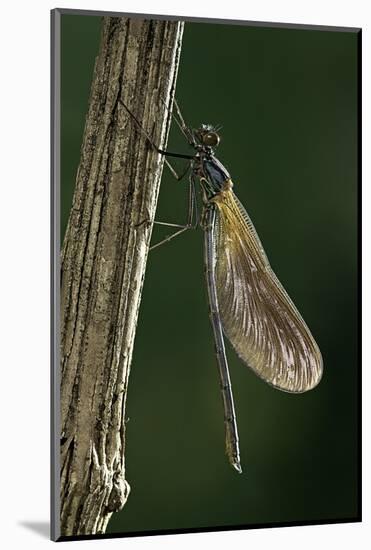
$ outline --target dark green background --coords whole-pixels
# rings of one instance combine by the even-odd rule
[[[202,230],[191,232],[150,253],[137,331],[128,398],[127,477],[133,489],[125,509],[111,518],[108,532],[194,528],[263,523],[357,518],[358,508],[357,357],[357,33],[186,23],[176,95],[191,126],[206,122],[224,125],[218,155],[233,177],[236,192],[252,218],[273,267],[309,325],[323,353],[324,376],[318,388],[304,395],[290,395],[270,388],[244,366],[228,346],[229,359],[239,426],[243,475],[233,472],[224,454],[223,417],[203,273]],[[78,163],[94,60],[98,49],[101,21],[97,16],[62,16],[62,234],[67,221]],[[157,219],[182,223],[186,215],[186,184],[176,183],[165,169],[161,187]],[[168,149],[187,151],[187,147],[174,124]],[[154,242],[163,236],[154,231]]]

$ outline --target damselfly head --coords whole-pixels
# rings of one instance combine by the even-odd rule
[[[214,127],[206,124],[202,124],[201,127],[196,130],[195,131],[196,136],[202,145],[213,147],[215,147],[219,144],[220,140],[219,135]]]

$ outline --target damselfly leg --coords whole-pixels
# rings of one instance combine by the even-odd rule
[[[154,221],[155,224],[177,228],[181,228],[179,230],[172,234],[166,237],[154,245],[150,246],[150,251],[168,242],[174,238],[180,235],[189,229],[195,229],[198,224],[198,211],[197,204],[195,186],[195,182],[192,174],[189,179],[189,189],[188,206],[188,210],[187,223],[184,225],[170,223],[164,222]]]
[[[194,155],[181,154],[163,150],[156,145],[151,138],[148,133],[141,124],[137,118],[123,101],[119,99],[119,103],[124,107],[135,122],[141,131],[155,151],[162,155],[177,158],[182,158],[190,160],[194,159]]]
[[[186,124],[181,112],[178,104],[175,98],[173,104],[175,107],[177,115],[174,114],[173,109],[170,113],[177,125],[188,142],[191,146],[195,146],[195,142],[194,137],[192,131],[188,125]],[[165,106],[169,112],[169,107],[162,97],[161,100]],[[179,117],[179,121],[178,118],[176,118]]]
[[[187,230],[197,227],[198,223],[198,215],[194,177],[191,173],[189,180],[188,217],[185,225],[171,223],[154,220],[153,223],[158,225],[179,228],[179,230],[163,239],[150,247],[150,250],[156,248],[178,236]],[[181,181],[190,169],[191,163],[193,156],[180,154],[167,151],[161,149],[155,144],[153,140],[136,117],[122,100],[118,100],[120,104],[123,105],[140,130],[146,138],[153,149],[165,157],[168,156],[187,159],[189,161],[184,171],[179,175],[172,165],[164,158],[166,164],[177,181]],[[186,124],[180,112],[178,104],[174,101],[176,107],[177,113],[180,119],[180,123],[172,112],[171,114],[189,143],[192,144],[193,142],[192,132]],[[150,223],[150,220],[145,220],[139,223],[137,227],[147,222]],[[166,103],[162,100],[167,109]]]

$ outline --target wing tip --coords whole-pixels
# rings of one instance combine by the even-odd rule
[[[282,385],[271,383],[274,388],[289,393],[298,394],[305,393],[314,389],[318,386],[322,379],[323,375],[323,366],[322,359],[314,373],[312,370],[310,377],[308,381],[302,380],[297,384],[293,384],[292,388],[287,385]]]

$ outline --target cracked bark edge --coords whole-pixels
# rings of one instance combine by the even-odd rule
[[[152,226],[142,221],[154,218],[164,160],[151,147],[119,100],[126,104],[161,148],[165,148],[170,122],[170,111],[163,102],[172,107],[181,46],[183,23],[175,22],[106,17],[103,22],[100,50],[96,61],[73,201],[61,255],[61,515],[61,536],[104,533],[112,513],[121,509],[127,500],[130,489],[125,473],[125,408],[131,359]]]

